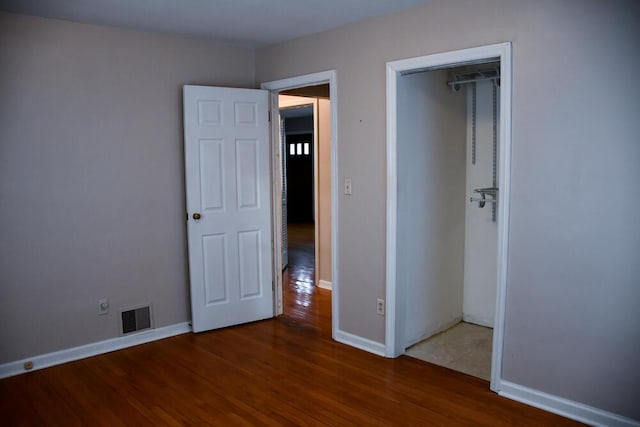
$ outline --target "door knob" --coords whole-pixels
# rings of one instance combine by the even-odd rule
[[[202,219],[201,218],[201,214],[199,213],[194,213],[193,215],[193,219],[196,220]]]

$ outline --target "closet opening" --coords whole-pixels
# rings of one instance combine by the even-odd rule
[[[398,245],[412,247],[414,251],[398,260],[398,279],[415,284],[415,289],[410,288],[409,310],[405,333],[407,355],[469,374],[490,381],[492,336],[494,323],[497,277],[497,236],[496,209],[499,202],[499,189],[497,185],[499,94],[499,62],[489,62],[484,64],[410,73],[399,78],[398,129],[401,142],[398,146],[398,162],[404,166],[398,174],[398,187],[408,189],[398,194]]]
[[[387,321],[387,356],[393,357],[404,354],[490,381],[494,382],[499,376],[501,362],[504,285],[504,265],[508,188],[503,188],[508,181],[508,146],[504,130],[508,114],[503,114],[505,57],[500,55],[466,58],[462,55],[453,55],[458,61],[447,61],[442,54],[428,66],[411,66],[418,61],[388,63],[388,107],[392,107],[387,145],[389,158],[387,297],[392,310]]]

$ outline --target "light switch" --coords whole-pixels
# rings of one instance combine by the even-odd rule
[[[344,183],[344,194],[347,195],[351,195],[352,193],[352,182],[350,178],[345,178]]]

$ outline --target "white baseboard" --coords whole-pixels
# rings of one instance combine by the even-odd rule
[[[0,365],[0,378],[4,378],[61,364],[138,345],[186,333],[192,331],[189,322],[185,322],[177,324],[145,331],[135,334],[115,338],[93,343],[36,356]],[[24,368],[24,362],[33,362],[33,368],[27,371]]]
[[[340,330],[336,330],[333,337],[336,341],[380,356],[385,356],[385,345],[381,343],[377,342],[355,335]]]
[[[471,323],[477,325],[486,327],[490,328],[494,328],[494,319],[490,318],[474,316],[474,315],[463,314],[462,320],[467,323]]]
[[[449,329],[461,322],[463,320],[461,316],[457,316],[449,320],[435,325],[429,325],[427,330],[424,333],[417,337],[411,337],[406,340],[405,349],[424,340]]]
[[[499,395],[524,403],[528,405],[594,426],[627,427],[636,426],[640,426],[640,421],[635,420],[570,400],[536,390],[503,380],[500,384],[500,388]]]
[[[318,284],[318,288],[319,287],[323,289],[332,290],[332,282],[327,281],[323,280],[319,280]]]

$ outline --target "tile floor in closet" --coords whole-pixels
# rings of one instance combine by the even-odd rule
[[[492,335],[493,329],[465,322],[461,322],[456,325],[410,347],[405,354],[409,356],[458,371],[490,381],[491,367]]]

